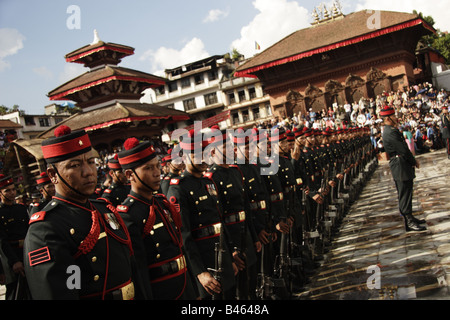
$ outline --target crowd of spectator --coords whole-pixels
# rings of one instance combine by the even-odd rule
[[[408,145],[414,154],[420,154],[440,149],[444,147],[440,131],[440,116],[443,105],[450,105],[448,92],[444,89],[438,90],[431,84],[427,82],[422,84],[414,85],[397,91],[385,92],[375,98],[366,99],[362,97],[358,102],[350,103],[346,101],[341,105],[334,103],[332,107],[317,112],[310,109],[304,114],[294,114],[293,118],[285,119],[275,118],[270,121],[260,122],[256,126],[268,129],[281,126],[288,128],[299,125],[303,125],[313,128],[322,129],[327,127],[336,128],[340,127],[367,126],[371,127],[371,138],[374,146],[383,152],[382,137],[382,122],[379,113],[386,104],[395,107],[400,124],[399,129],[403,134]]]

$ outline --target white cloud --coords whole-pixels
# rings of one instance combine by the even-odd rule
[[[297,1],[281,0],[256,0],[252,3],[259,12],[250,23],[241,29],[241,37],[233,41],[230,48],[235,48],[242,54],[247,57],[251,57],[257,52],[255,48],[255,41],[261,46],[262,51],[292,33],[300,29],[305,28],[310,26],[310,15],[307,9],[299,5]]]
[[[181,50],[171,48],[161,47],[155,51],[153,50],[149,50],[142,55],[138,60],[145,61],[150,61],[150,71],[155,74],[163,75],[163,70],[173,68],[211,56],[205,49],[205,47],[201,39],[195,37],[187,43]]]
[[[42,67],[32,68],[33,72],[45,79],[51,79],[53,78],[53,74],[47,67],[43,66]]]
[[[80,64],[70,63],[69,63],[64,65],[64,69],[63,70],[59,75],[59,81],[62,85],[63,84],[75,78],[88,71],[88,69],[83,67],[84,66]]]
[[[4,59],[9,56],[14,55],[21,49],[24,47],[23,42],[25,38],[18,30],[9,28],[0,28],[0,71],[2,71],[11,65],[6,61]]]
[[[367,9],[393,11],[397,11],[411,13],[415,10],[418,12],[422,12],[425,16],[432,16],[436,23],[434,27],[443,31],[450,31],[450,21],[448,18],[448,13],[450,10],[450,1],[434,0],[429,0],[425,1],[421,0],[399,0],[395,1],[389,0],[359,0],[356,6],[356,11]]]
[[[229,14],[229,10],[225,11],[218,9],[211,9],[208,14],[203,21],[205,23],[218,21],[220,19],[226,18]]]

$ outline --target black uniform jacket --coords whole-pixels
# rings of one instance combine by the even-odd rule
[[[133,248],[142,278],[146,280],[146,288],[152,298],[160,300],[187,299],[195,299],[196,297],[188,272],[180,229],[181,221],[179,213],[163,194],[157,194],[150,200],[130,190],[128,198],[117,208],[123,219],[129,231],[133,244]]]
[[[385,150],[390,158],[390,167],[394,180],[400,181],[404,181],[413,180],[415,177],[415,169],[416,161],[414,157],[408,147],[403,136],[399,131],[399,130],[391,126],[385,125],[383,133],[383,141]]]
[[[90,200],[85,204],[73,203],[57,194],[42,211],[34,214],[30,219],[30,225],[25,241],[24,251],[25,271],[29,286],[33,299],[78,299],[82,298],[91,299],[131,299],[141,297],[141,285],[133,277],[133,259],[130,239],[124,223],[112,206],[103,201],[97,200]]]
[[[184,171],[179,177],[171,180],[167,197],[172,204],[179,207],[182,221],[182,234],[185,250],[191,267],[192,275],[196,279],[199,292],[202,297],[209,296],[197,279],[199,274],[215,268],[215,244],[219,242],[219,236],[224,237],[222,286],[222,290],[228,290],[234,287],[235,283],[235,279],[232,264],[232,252],[229,246],[230,240],[226,232],[220,233],[220,225],[224,226],[222,218],[222,208],[218,196],[218,191],[214,183],[209,179],[205,177],[197,178],[187,171]]]

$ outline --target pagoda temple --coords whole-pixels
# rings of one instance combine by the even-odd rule
[[[41,143],[44,139],[54,136],[54,129],[58,126],[63,124],[68,126],[74,131],[83,129],[88,132],[94,149],[99,153],[105,151],[109,153],[120,150],[125,140],[130,137],[134,137],[144,140],[151,140],[157,144],[161,142],[162,130],[167,126],[176,122],[189,120],[190,116],[185,112],[153,104],[141,103],[142,93],[146,88],[153,88],[166,84],[166,79],[142,72],[118,66],[122,59],[135,53],[134,48],[114,43],[104,43],[95,31],[94,42],[70,53],[65,56],[66,62],[83,64],[89,71],[65,83],[48,93],[49,99],[54,101],[65,100],[74,101],[81,111],[43,132],[36,139],[28,140],[19,139],[12,142],[5,159],[5,167],[8,173],[17,178],[15,182],[20,186],[21,193],[25,192],[30,196],[35,190],[36,181],[34,177],[47,168],[42,155]]]
[[[118,66],[122,59],[135,53],[134,48],[114,43],[106,43],[100,40],[96,31],[92,43],[65,55],[66,62],[83,64],[89,71],[65,83],[48,93],[49,100],[68,100],[76,102],[76,106],[83,111],[60,123],[69,126],[74,130],[85,129],[89,134],[93,145],[96,150],[106,150],[111,151],[115,148],[121,146],[126,138],[133,137],[156,140],[160,139],[162,128],[171,123],[190,119],[188,113],[152,104],[141,103],[142,93],[145,89],[158,87],[166,83],[166,79],[147,73]],[[54,127],[40,134],[38,138],[47,138],[53,135]]]
[[[334,104],[343,105],[346,100],[350,103],[357,102],[362,98],[374,98],[382,93],[402,89],[416,82],[414,69],[417,65],[416,48],[421,37],[437,32],[418,15],[398,12],[365,10],[345,15],[335,9],[331,13],[321,10],[325,13],[321,20],[317,15],[311,27],[299,30],[286,37],[240,66],[235,73],[235,77],[248,77],[259,78],[265,87],[265,92],[269,94],[274,115],[283,118],[290,117],[300,112],[304,115],[309,108],[317,111],[326,110]]]

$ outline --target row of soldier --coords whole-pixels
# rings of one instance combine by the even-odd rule
[[[254,129],[249,136],[242,131],[233,136],[214,127],[221,139],[205,139],[201,132],[191,131],[180,140],[177,150],[162,159],[165,176],[161,181],[161,162],[150,143],[131,138],[125,142],[123,151],[108,163],[113,184],[103,191],[96,190],[96,169],[88,135],[84,131],[72,132],[68,127],[59,127],[55,132],[55,137],[44,141],[42,148],[48,167],[47,173],[38,178],[40,187],[54,185],[55,193],[43,191],[48,197],[30,211],[29,225],[14,233],[6,223],[2,223],[2,263],[10,268],[23,250],[23,266],[14,268],[8,296],[18,298],[28,292],[32,299],[236,299],[270,299],[287,298],[307,282],[307,277],[313,272],[351,202],[364,182],[376,166],[376,158],[367,130],[361,128],[318,131],[306,128],[280,129],[270,132]],[[0,189],[11,188],[11,177],[1,177]],[[234,144],[235,155],[231,162],[226,148]],[[208,148],[208,159],[198,160],[197,155]],[[15,258],[9,259],[7,252],[15,251]],[[2,216],[3,221],[12,220],[9,215]]]

